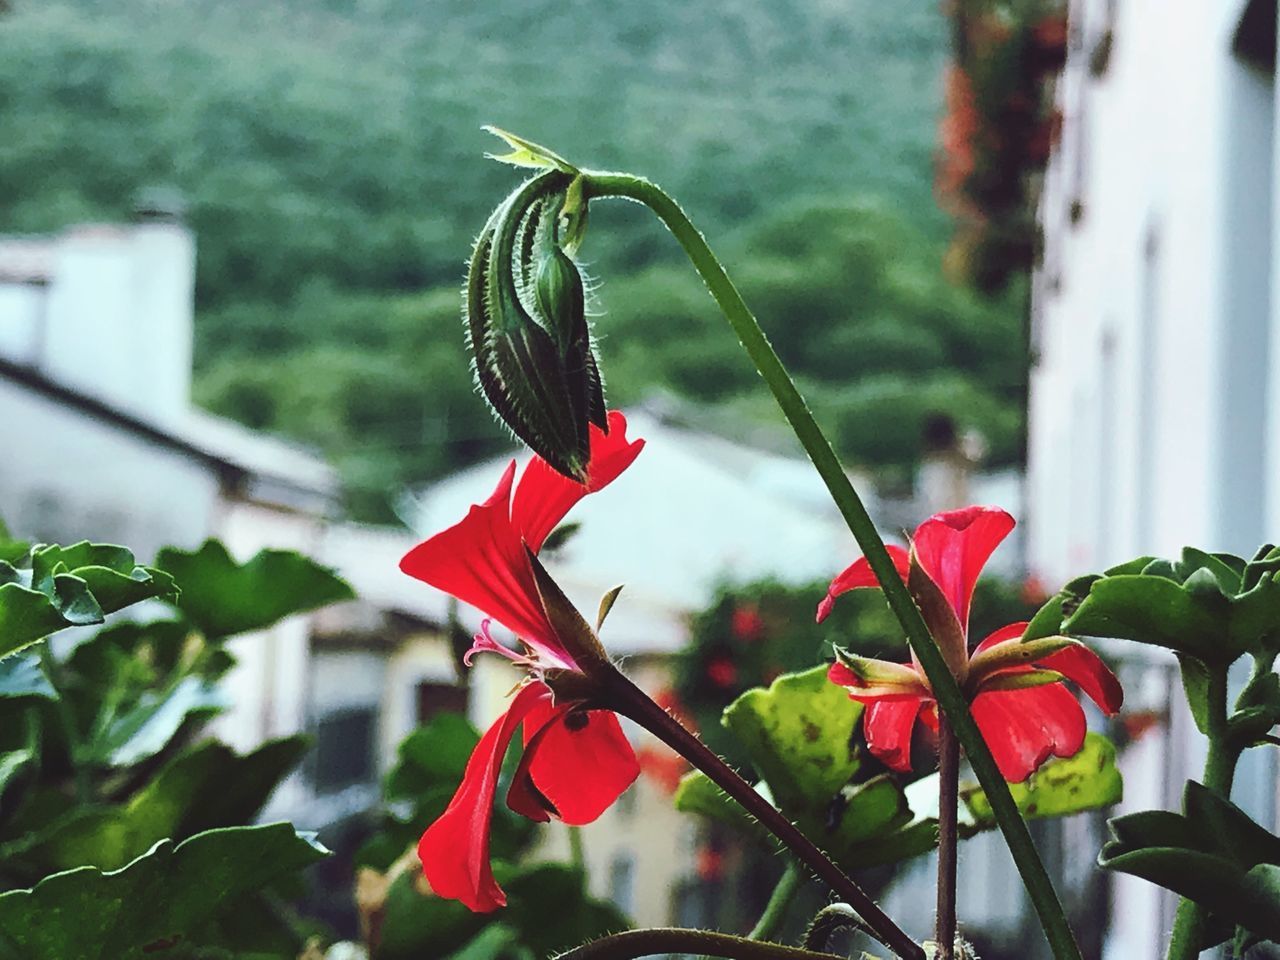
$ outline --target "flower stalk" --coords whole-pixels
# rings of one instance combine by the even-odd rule
[[[872,521],[833,450],[768,339],[706,241],[678,204],[655,184],[629,174],[583,171],[585,195],[591,198],[622,197],[648,205],[680,243],[766,383],[818,471],[875,574],[894,613],[986,795],[1033,904],[1056,960],[1081,960],[1079,949],[1060,901],[1007,786],[968,709],[966,697],[952,675]]]
[[[699,955],[727,960],[842,960],[833,954],[746,939],[731,935],[709,931],[668,928],[654,928],[622,932],[598,939],[558,955],[554,960],[630,960],[657,955]]]
[[[935,938],[937,945],[937,960],[954,960],[954,947],[957,929],[956,900],[959,785],[959,744],[946,717],[939,717],[939,793],[937,903]]]
[[[773,939],[784,922],[789,908],[803,881],[802,873],[793,861],[786,868],[770,897],[768,904],[748,936],[749,940],[766,941]]]

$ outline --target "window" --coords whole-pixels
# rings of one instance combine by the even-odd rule
[[[634,858],[628,853],[617,853],[611,861],[609,873],[609,899],[624,913],[632,913],[634,905],[634,881],[635,867]]]
[[[320,718],[316,726],[316,740],[311,766],[311,777],[317,792],[333,792],[348,786],[374,781],[376,774],[374,746],[377,717],[376,710],[370,707],[337,710]]]
[[[465,689],[453,684],[425,681],[416,684],[416,721],[418,725],[425,725],[436,715],[442,713],[466,713],[467,697]]]

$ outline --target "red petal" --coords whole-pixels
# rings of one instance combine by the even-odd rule
[[[1083,711],[1071,692],[1058,682],[1042,686],[1010,691],[993,691],[980,693],[971,704],[972,714],[1005,779],[1010,782],[1024,782],[1050,756],[1073,757],[1083,746],[1086,728]]]
[[[1023,621],[1012,623],[993,632],[973,649],[971,657],[997,644],[1008,640],[1021,638],[1030,622]]]
[[[557,704],[549,698],[538,703],[525,717],[523,728],[524,751],[507,793],[507,805],[513,811],[537,822],[548,822],[556,812],[553,806],[534,784],[529,774],[529,769],[537,745],[555,721],[561,718],[576,706],[572,702]]]
[[[868,705],[864,718],[864,733],[871,753],[891,768],[903,772],[909,772],[911,768],[911,745],[912,733],[917,716],[920,711],[925,698],[915,697],[906,699],[878,700]]]
[[[1075,683],[1109,716],[1117,714],[1123,702],[1123,691],[1117,677],[1094,652],[1084,647],[1073,646],[1066,648],[1038,662],[1039,666],[1059,672]]]
[[[835,661],[829,668],[827,675],[829,681],[843,687],[859,687],[863,685],[862,680],[850,669],[841,662]]]
[[[614,714],[603,709],[568,715],[559,713],[537,733],[527,749],[529,775],[535,787],[553,806],[558,819],[570,825],[581,825],[595,821],[639,776],[640,765]]]
[[[535,553],[540,549],[546,537],[560,522],[580,499],[605,487],[620,475],[637,458],[645,442],[639,439],[629,443],[626,439],[626,419],[620,411],[611,411],[608,416],[609,430],[607,434],[594,424],[590,426],[590,458],[586,483],[582,484],[560,474],[539,457],[534,457],[526,468],[516,489],[511,514],[513,525]]]
[[[1015,526],[1014,518],[1001,508],[975,506],[937,514],[922,523],[916,530],[912,545],[921,566],[948,599],[962,626],[967,630],[969,609],[974,587],[983,567],[994,550]]]
[[[510,520],[510,496],[515,467],[514,460],[504,473],[492,496],[482,504],[473,506],[463,520],[415,547],[399,563],[402,571],[473,606],[507,627],[539,651],[572,667],[572,660],[560,645],[542,607],[521,539]]]
[[[473,911],[487,912],[505,905],[507,898],[493,876],[489,860],[489,834],[495,790],[504,755],[518,725],[533,708],[551,696],[549,688],[539,683],[530,683],[520,691],[505,714],[494,723],[479,741],[468,762],[462,782],[446,810],[424,833],[418,845],[418,854],[427,880],[436,895],[460,901]]]
[[[878,587],[879,583],[864,556],[856,561],[831,582],[826,596],[817,607],[816,621],[821,622],[831,613],[836,597],[853,589],[865,587]],[[887,549],[900,577],[906,582],[909,569],[909,556],[904,548],[890,544]]]

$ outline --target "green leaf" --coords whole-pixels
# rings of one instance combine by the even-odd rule
[[[1023,635],[1023,640],[1036,640],[1062,633],[1062,626],[1065,615],[1064,606],[1068,598],[1067,592],[1063,591],[1049,598],[1035,614],[1030,621]]]
[[[1232,599],[1230,627],[1231,641],[1233,647],[1259,654],[1280,651],[1280,571],[1268,571],[1260,573],[1250,588]]]
[[[110,806],[77,808],[40,830],[30,832],[0,849],[8,868],[33,878],[87,864],[105,870],[119,869],[165,837],[178,842],[203,831],[252,821],[281,780],[296,766],[307,746],[303,737],[271,741],[250,754],[240,755],[214,740],[195,747],[171,760],[126,803]]]
[[[568,865],[557,863],[544,863],[520,868],[513,876],[499,878],[508,893],[509,901],[503,920],[520,930],[520,941],[538,957],[552,957],[567,949],[612,932],[628,929],[631,925],[627,917],[611,904],[592,898],[587,892],[583,872]]]
[[[170,547],[160,551],[156,562],[172,574],[182,589],[177,605],[193,624],[210,637],[224,637],[266,628],[288,616],[354,597],[353,589],[330,570],[293,551],[263,550],[245,564],[236,564],[220,541],[210,540],[196,551],[190,552]]]
[[[292,876],[328,853],[308,836],[297,833],[288,823],[253,827],[236,827],[204,832],[177,845],[165,839],[123,869],[107,873],[86,866],[48,877],[31,889],[0,894],[0,957],[28,960],[140,960],[180,937],[187,948],[201,928],[214,921],[222,909],[245,895]]]
[[[1210,554],[1192,547],[1185,547],[1178,562],[1174,564],[1175,573],[1182,582],[1186,582],[1199,571],[1204,570],[1211,577],[1221,593],[1225,596],[1232,596],[1239,592],[1244,568],[1244,560],[1224,554]]]
[[[693,770],[682,776],[673,797],[673,804],[677,810],[706,818],[725,825],[748,837],[762,841],[768,841],[770,836],[756,820],[746,814],[742,807],[732,800],[701,771]]]
[[[1116,748],[1105,736],[1089,732],[1081,749],[1074,757],[1054,759],[1045,764],[1024,783],[1010,784],[1010,790],[1021,813],[1028,819],[1053,818],[1113,805],[1122,798],[1122,779],[1116,764]],[[984,793],[976,787],[962,789],[962,796],[978,829],[995,828],[996,822]]]
[[[85,747],[85,760],[116,766],[130,766],[161,752],[189,717],[207,717],[222,711],[227,705],[225,693],[215,685],[195,676],[185,676],[169,691],[143,693],[135,705],[116,718]]]
[[[57,694],[42,670],[38,658],[30,656],[11,656],[0,660],[0,698],[32,698],[55,699]]]
[[[1196,657],[1185,654],[1177,654],[1185,697],[1197,728],[1202,734],[1208,735],[1210,713],[1209,696],[1213,681],[1212,672],[1225,669],[1220,665],[1211,668]]]
[[[863,708],[848,698],[846,691],[828,680],[826,664],[803,672],[780,676],[766,689],[752,689],[741,696],[724,711],[723,724],[745,746],[758,773],[767,782],[778,805],[787,812],[798,812],[825,806],[849,780],[860,764],[851,747]]]
[[[444,786],[452,788],[461,782],[469,758],[479,740],[479,734],[461,713],[441,713],[433,717],[428,724],[415,730],[399,743],[397,764],[387,774],[383,792],[389,800],[412,800],[420,797],[427,790]]]
[[[8,527],[0,519],[0,562],[15,564],[29,553],[30,546],[28,542],[16,540],[12,536]]]
[[[444,960],[518,960],[536,960],[536,957],[530,950],[519,943],[519,932],[508,924],[499,922],[490,924],[460,949],[448,955]]]
[[[423,957],[442,957],[462,948],[488,925],[489,918],[472,912],[459,902],[421,893],[417,889],[417,871],[410,870],[400,875],[390,884],[384,905],[379,960],[418,960]]]
[[[1231,644],[1227,624],[1228,599],[1216,591],[1210,593],[1157,576],[1143,575],[1118,575],[1096,581],[1079,607],[1064,623],[1064,630],[1070,634],[1120,638],[1165,647],[1179,653],[1189,654],[1207,663],[1231,662],[1242,651]]]
[[[172,600],[176,595],[175,584],[166,572],[136,565],[130,552],[120,547],[85,542],[68,547],[41,544],[14,561],[0,560],[0,657],[6,656],[66,627],[100,623],[106,615],[140,601],[153,598]]]
[[[171,760],[129,801],[126,808],[134,821],[165,825],[161,835],[181,839],[209,829],[252,822],[264,806],[272,793],[300,762],[308,747],[308,739],[302,735],[268,741],[250,753],[239,754],[224,744],[212,740],[193,747]]]
[[[587,894],[582,873],[568,864],[545,863],[514,867],[498,860],[494,864],[495,876],[508,894],[508,905],[501,913],[501,923],[512,931],[513,937],[504,941],[511,946],[517,944],[535,957],[549,957],[580,943],[630,926],[626,918],[612,905],[593,899]],[[478,949],[477,937],[494,926],[492,917],[472,913],[459,903],[418,892],[412,871],[398,877],[391,885],[385,904],[382,942],[378,954],[379,960],[419,960],[423,957],[447,957],[459,950]],[[480,943],[493,947],[495,942],[481,939]]]
[[[1113,839],[1105,844],[1098,860],[1101,867],[1141,877],[1205,906],[1216,917],[1267,939],[1280,940],[1280,839],[1254,822],[1238,807],[1194,781],[1187,783],[1183,814],[1155,810],[1124,816],[1108,822]]]
[[[860,753],[853,748],[863,706],[848,699],[846,692],[826,678],[826,665],[780,677],[768,688],[749,690],[724,711],[723,723],[745,746],[754,766],[763,779],[761,791],[833,857],[854,867],[886,862],[919,852],[920,832],[907,838],[895,833],[913,818],[901,789],[891,778],[882,775],[852,786],[850,782],[861,765]],[[693,775],[683,779],[676,806],[727,823],[756,836],[760,834],[710,782]]]
[[[488,158],[514,166],[539,169],[554,169],[565,173],[576,174],[578,169],[549,149],[492,125],[486,125],[481,128],[506,142],[511,149],[510,153],[500,155],[486,154]]]

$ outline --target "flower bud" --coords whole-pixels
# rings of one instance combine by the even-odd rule
[[[566,206],[571,207],[569,222],[575,246],[585,223],[585,205],[579,177],[555,168],[524,182],[491,217],[475,246],[466,289],[466,319],[477,382],[497,417],[556,470],[580,482],[585,479],[589,453],[589,423],[607,430],[603,391],[586,314],[585,285],[577,265],[565,250],[559,228]]]

